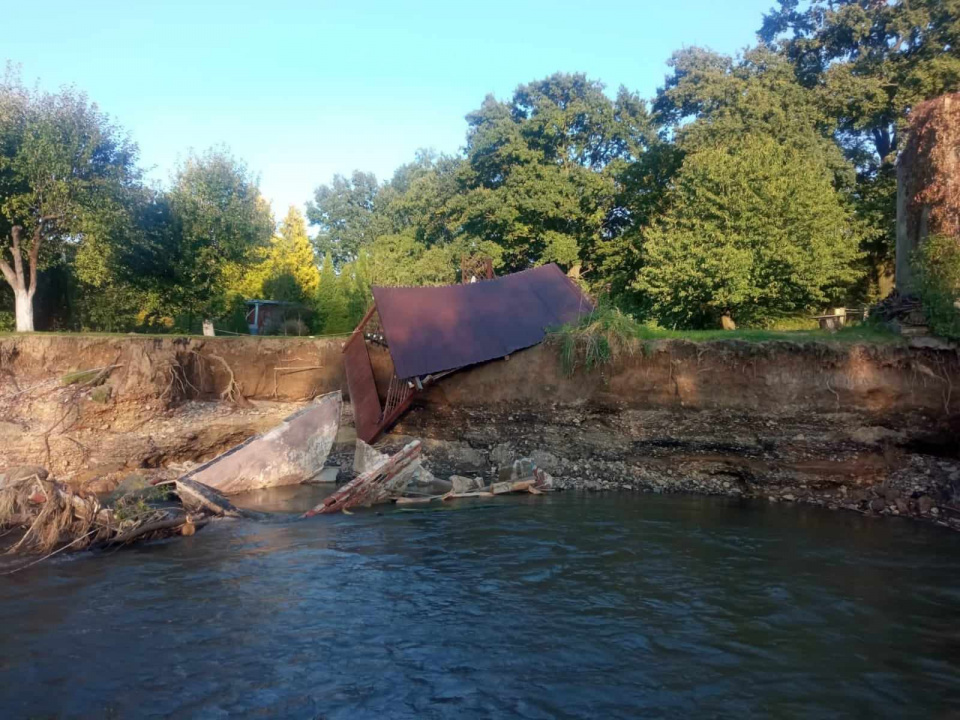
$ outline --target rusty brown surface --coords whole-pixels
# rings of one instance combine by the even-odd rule
[[[380,430],[380,423],[382,411],[367,346],[362,333],[354,334],[343,350],[345,368],[351,403],[353,408],[355,425],[357,436],[365,442],[372,442]]]
[[[542,341],[548,328],[575,321],[593,310],[591,302],[556,265],[550,264],[483,282],[439,287],[374,287],[373,293],[398,378],[411,378],[463,367],[506,356],[518,350],[535,345]]]

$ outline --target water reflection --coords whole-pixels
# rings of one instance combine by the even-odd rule
[[[875,717],[937,716],[960,703],[960,537],[909,521],[874,520],[811,508],[715,499],[631,495],[522,497],[297,520],[293,516],[318,502],[330,487],[287,488],[237,500],[239,504],[279,514],[269,522],[222,522],[192,537],[143,546],[104,557],[73,557],[0,580],[0,715],[121,716],[450,717],[665,717],[716,716]]]

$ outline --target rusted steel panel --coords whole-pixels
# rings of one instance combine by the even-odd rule
[[[362,334],[355,334],[347,343],[343,350],[347,383],[354,415],[354,419],[357,436],[365,442],[372,442],[379,432],[382,411],[366,344]]]
[[[411,378],[463,367],[504,356],[542,341],[548,328],[575,321],[593,310],[593,304],[556,265],[551,264],[482,282],[440,287],[374,287],[373,294],[398,378]]]

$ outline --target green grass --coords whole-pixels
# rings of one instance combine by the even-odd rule
[[[905,342],[900,336],[881,326],[865,323],[849,326],[834,332],[816,329],[784,330],[750,329],[726,330],[672,330],[640,323],[615,308],[601,307],[575,324],[568,325],[550,332],[548,339],[559,344],[561,360],[565,373],[572,374],[579,366],[589,370],[608,363],[623,354],[647,353],[652,342],[660,340],[683,340],[696,342],[737,341],[758,343],[780,341],[837,344],[900,344]]]

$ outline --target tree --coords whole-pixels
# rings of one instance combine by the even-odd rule
[[[693,152],[701,148],[736,142],[747,134],[763,134],[807,154],[815,154],[832,169],[837,188],[852,190],[855,178],[854,168],[844,157],[833,136],[836,128],[836,122],[822,111],[816,94],[798,82],[793,67],[786,58],[761,45],[736,58],[695,47],[676,51],[668,62],[673,71],[659,91],[653,105],[654,116],[659,126],[673,138],[675,147],[682,153]]]
[[[643,151],[648,127],[645,105],[622,87],[614,101],[604,94],[602,84],[580,75],[558,74],[517,88],[510,102],[500,102],[488,95],[480,109],[468,115],[467,163],[461,174],[462,193],[452,200],[457,216],[457,225],[468,240],[495,242],[501,250],[504,266],[513,271],[552,260],[569,269],[595,265],[604,245],[612,239],[610,220],[616,214],[617,174]]]
[[[820,155],[796,149],[760,134],[733,143],[702,149],[687,155],[677,176],[668,213],[646,233],[642,250],[645,263],[636,280],[637,289],[647,294],[660,321],[679,328],[714,327],[722,316],[729,315],[740,324],[760,324],[781,315],[810,310],[842,297],[846,288],[857,278],[858,239],[851,210],[833,186],[833,174]]]
[[[190,156],[178,167],[168,196],[173,224],[170,277],[173,284],[167,288],[172,292],[176,309],[191,318],[215,318],[226,309],[228,272],[231,266],[247,267],[255,258],[255,251],[266,246],[273,234],[274,224],[269,207],[259,192],[257,179],[250,174],[244,164],[222,149],[214,149],[200,156]]]
[[[355,171],[350,179],[337,174],[330,185],[322,185],[316,188],[313,201],[307,203],[307,218],[318,230],[315,240],[318,255],[324,255],[329,252],[337,267],[356,258],[360,248],[365,244],[373,241],[377,234],[374,204],[379,188],[376,178],[373,174]]]
[[[124,203],[131,188],[138,186],[140,178],[135,164],[137,149],[85,95],[68,88],[54,95],[26,89],[10,68],[0,82],[0,250],[11,254],[12,264],[0,255],[0,272],[14,291],[17,331],[34,330],[33,304],[39,268],[59,256],[65,244],[81,246],[98,238],[105,241],[104,234],[125,212]]]
[[[838,141],[858,168],[857,198],[859,214],[869,222],[865,245],[871,259],[874,286],[884,289],[890,284],[895,238],[896,157],[910,110],[920,102],[960,89],[960,0],[814,0],[802,4],[797,0],[779,0],[778,7],[766,14],[758,35],[792,60],[799,81],[816,92],[823,111],[836,120]]]

